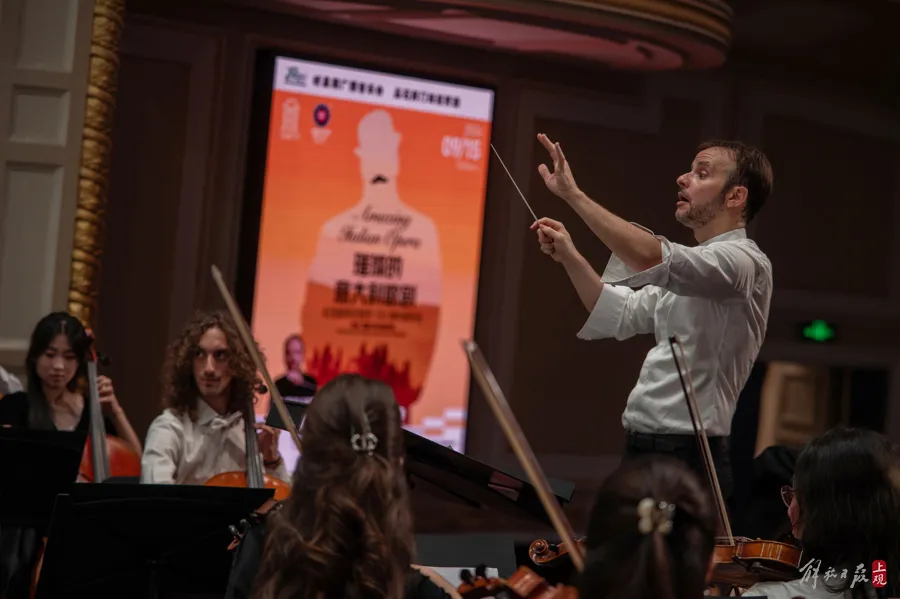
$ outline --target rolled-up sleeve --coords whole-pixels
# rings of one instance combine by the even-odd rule
[[[661,263],[643,271],[635,272],[625,267],[618,258],[614,256],[603,278],[604,282],[629,287],[656,286],[681,296],[700,297],[718,300],[749,297],[756,286],[757,276],[761,262],[748,247],[736,240],[721,241],[702,246],[690,247],[675,243],[661,236],[654,236],[661,242],[662,256]]]
[[[651,333],[654,329],[654,312],[659,296],[659,288],[645,287],[636,291],[624,286],[605,284],[595,305],[585,324],[577,335],[579,339],[588,340],[611,338],[624,340],[636,335]]]
[[[180,421],[165,411],[153,421],[148,430],[142,457],[141,482],[149,484],[173,484],[175,480],[177,465],[183,442],[183,431]]]

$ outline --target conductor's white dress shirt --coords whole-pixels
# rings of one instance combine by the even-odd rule
[[[643,433],[694,434],[683,390],[673,361],[669,338],[674,335],[683,347],[702,419],[708,436],[725,436],[730,434],[732,419],[740,392],[746,383],[765,336],[773,284],[771,263],[755,242],[747,238],[745,228],[725,232],[694,247],[673,243],[661,236],[662,263],[639,273],[631,270],[614,254],[601,278],[605,284],[598,301],[577,337],[587,340],[611,338],[623,340],[638,334],[654,334],[657,342],[644,361],[637,383],[628,398],[622,421],[626,430]]]

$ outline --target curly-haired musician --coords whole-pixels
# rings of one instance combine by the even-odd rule
[[[244,470],[246,466],[246,443],[242,413],[251,405],[260,382],[252,359],[242,344],[230,316],[222,312],[199,313],[187,326],[182,334],[170,347],[164,373],[164,412],[152,422],[147,434],[142,462],[142,483],[203,484],[212,477],[223,472]],[[266,472],[284,480],[290,479],[278,450],[277,431],[262,424],[255,424],[261,432],[258,440]]]

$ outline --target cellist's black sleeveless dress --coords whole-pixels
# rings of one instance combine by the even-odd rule
[[[7,599],[28,599],[32,572],[41,542],[41,535],[35,529],[18,526],[0,526],[0,597]],[[17,392],[0,397],[0,426],[8,426],[16,428],[28,428],[29,403],[27,392]],[[74,430],[90,431],[90,404],[86,401],[79,421]],[[105,417],[107,433],[115,435],[116,431],[111,421]]]

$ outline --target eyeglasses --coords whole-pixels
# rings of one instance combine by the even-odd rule
[[[785,485],[781,487],[780,493],[783,501],[786,506],[790,507],[795,495],[795,491],[790,485]]]

